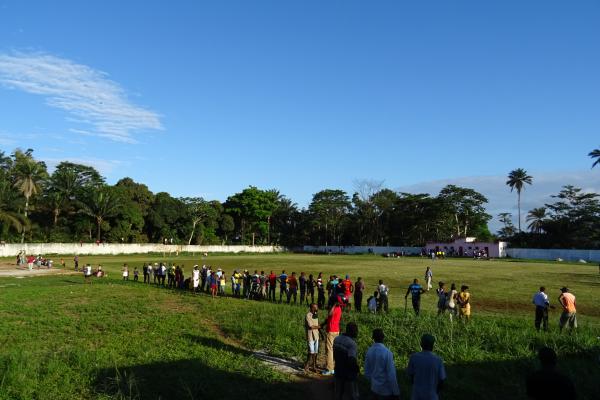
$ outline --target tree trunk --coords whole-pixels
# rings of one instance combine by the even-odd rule
[[[58,219],[60,211],[58,208],[55,208],[53,212],[54,216],[54,219],[53,224],[54,222],[54,227],[56,227],[58,222]]]
[[[517,191],[518,197],[518,228],[520,234],[521,232],[521,215],[520,198],[520,191]]]
[[[193,227],[188,243],[188,245],[191,245],[191,242],[193,238],[194,232],[195,234],[195,229],[197,222],[195,219],[193,222]]]
[[[29,198],[27,195],[25,204],[24,213],[25,219],[27,219],[28,215]],[[25,233],[25,229],[22,230],[21,239],[21,243],[24,243]]]
[[[101,235],[101,228],[102,218],[97,217],[97,241],[100,241]]]

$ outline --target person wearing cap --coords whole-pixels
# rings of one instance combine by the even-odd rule
[[[442,390],[443,384],[446,379],[446,373],[442,359],[433,352],[435,337],[429,334],[424,334],[421,338],[421,352],[414,353],[410,356],[406,372],[412,384],[411,400],[438,400],[440,391]]]
[[[457,301],[459,306],[459,319],[464,319],[467,323],[470,319],[471,314],[470,299],[470,294],[468,291],[469,287],[466,285],[462,285],[461,290],[457,297]]]
[[[351,400],[358,400],[359,396],[357,381],[360,370],[357,360],[357,348],[356,339],[358,335],[358,328],[357,324],[353,322],[349,322],[346,326],[346,330],[344,334],[336,337],[333,342],[333,350],[335,366],[334,400],[343,400],[346,388],[349,388]]]
[[[542,347],[538,352],[538,358],[542,368],[528,375],[526,382],[526,393],[529,398],[536,400],[559,399],[576,399],[576,393],[574,384],[569,378],[560,372],[556,371],[557,357],[556,353],[550,347]]]
[[[559,328],[561,332],[565,325],[568,324],[570,331],[577,328],[576,307],[576,299],[574,295],[570,293],[567,287],[561,288],[561,293],[558,300],[562,307],[563,311],[560,317],[559,324]]]
[[[538,332],[543,324],[543,330],[546,331],[548,330],[548,309],[550,305],[548,297],[545,291],[545,287],[541,286],[538,291],[533,297],[532,302],[535,306],[535,319],[534,326]]]
[[[326,352],[327,358],[326,369],[323,373],[323,375],[333,375],[335,366],[333,350],[333,345],[335,338],[339,336],[340,328],[340,323],[342,314],[342,310],[340,302],[336,302],[330,309],[326,323]]]
[[[383,344],[384,338],[384,333],[382,329],[378,328],[373,330],[372,337],[374,343],[368,350],[365,357],[364,373],[366,378],[370,379],[372,398],[375,400],[400,399],[400,391],[396,375],[396,369],[392,352]]]

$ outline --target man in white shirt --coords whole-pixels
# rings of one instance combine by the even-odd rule
[[[446,374],[442,359],[433,353],[435,339],[432,335],[424,334],[421,339],[421,344],[422,352],[414,353],[410,356],[407,371],[413,385],[412,389],[411,400],[439,400],[438,395],[446,378]]]
[[[378,293],[379,291],[378,311],[381,311],[383,308],[383,311],[388,312],[388,298],[389,290],[387,286],[383,283],[383,280],[379,280]]]
[[[550,305],[547,294],[545,292],[545,287],[541,286],[539,290],[533,297],[532,303],[535,305],[535,327],[538,332],[542,324],[544,331],[548,331],[548,309]]]
[[[396,369],[392,352],[383,344],[384,336],[383,330],[378,328],[373,331],[372,337],[375,343],[368,349],[365,359],[365,364],[364,368],[365,376],[371,381],[371,386],[372,398],[377,400],[400,399],[400,392],[396,376]]]

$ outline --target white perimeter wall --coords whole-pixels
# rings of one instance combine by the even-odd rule
[[[370,248],[376,254],[383,254],[402,251],[407,255],[415,254],[417,255],[421,253],[421,247],[381,246],[303,246],[303,251],[307,252],[326,253],[330,252],[336,254],[340,253],[351,254],[362,253],[367,254]]]
[[[287,249],[277,246],[217,246],[183,245],[143,244],[102,244],[98,245],[91,243],[80,244],[76,243],[33,243],[29,244],[0,244],[0,257],[15,257],[23,249],[27,255],[63,254],[68,255],[82,254],[87,255],[141,254],[148,253],[173,253],[180,252],[201,253],[205,252],[210,253],[237,253],[241,252],[256,253],[269,253],[285,251]]]
[[[566,261],[576,261],[581,260],[596,262],[600,262],[600,250],[580,250],[558,249],[537,249],[515,248],[506,248],[506,255],[511,258],[526,259],[557,260],[555,259],[560,258]]]

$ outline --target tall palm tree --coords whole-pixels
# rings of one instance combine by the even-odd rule
[[[600,149],[595,149],[588,153],[588,156],[596,161],[592,164],[592,168],[596,167],[595,166],[600,164]]]
[[[533,208],[535,209],[530,210],[525,221],[529,222],[528,228],[533,232],[538,234],[542,232],[546,217],[546,207]]]
[[[519,168],[510,172],[506,184],[511,188],[511,192],[516,189],[518,197],[518,229],[521,233],[521,192],[525,184],[532,185],[532,177],[527,174],[527,171],[521,168]]]
[[[79,202],[80,208],[79,212],[94,218],[97,225],[97,240],[101,240],[102,223],[108,218],[115,216],[121,208],[121,204],[116,195],[106,186],[92,191],[91,195],[83,202]]]
[[[14,186],[18,191],[22,193],[25,198],[24,216],[27,220],[29,209],[30,199],[33,195],[37,195],[41,190],[41,184],[47,177],[46,165],[42,162],[35,161],[29,152],[25,153],[17,149],[14,154],[15,159],[14,168],[14,175],[15,179]],[[21,243],[24,243],[25,230],[22,231]]]

